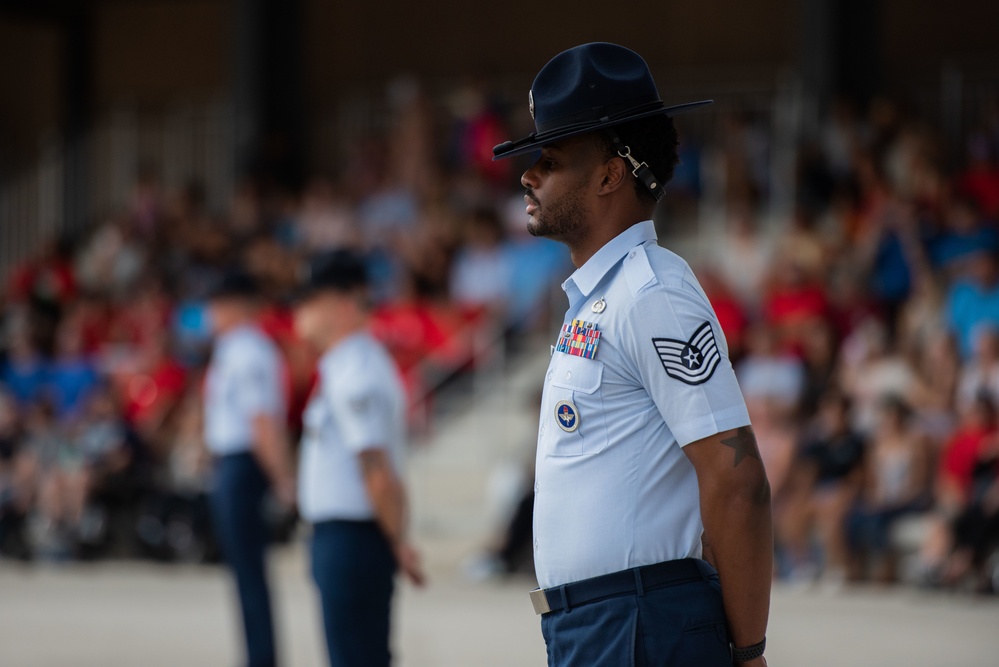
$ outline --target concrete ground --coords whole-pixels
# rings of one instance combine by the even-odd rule
[[[500,667],[545,665],[544,645],[526,593],[534,584],[527,578],[473,584],[464,576],[465,564],[491,538],[522,481],[538,419],[531,400],[548,359],[546,354],[518,365],[511,373],[484,374],[477,379],[465,408],[454,412],[427,442],[414,448],[408,476],[413,503],[414,534],[423,551],[432,582],[424,591],[402,586],[398,598],[394,642],[400,667]],[[228,579],[220,568],[113,562],[84,565],[27,567],[0,561],[0,667],[228,667],[238,665],[238,636]],[[852,589],[837,591],[778,588],[774,594],[767,655],[773,667],[923,667],[987,667],[999,664],[999,601],[925,593],[910,590]],[[283,664],[292,667],[316,667],[325,664],[316,605],[300,543],[275,551],[272,566]]]
[[[106,563],[98,565],[32,569],[0,568],[0,665],[7,667],[108,667],[237,666],[237,635],[227,580],[219,569]],[[779,589],[775,592],[769,637],[769,663],[774,666],[917,667],[988,667],[996,664],[999,651],[999,603],[904,591],[859,590],[832,594]],[[474,585],[435,566],[431,586],[419,592],[404,586],[398,599],[395,640],[397,664],[406,667],[497,667],[545,665],[544,644],[525,592],[531,586],[527,579]],[[286,666],[318,667],[324,664],[315,603],[299,548],[282,551],[274,569],[281,646]]]

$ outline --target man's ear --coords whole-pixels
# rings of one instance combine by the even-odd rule
[[[628,179],[628,172],[624,160],[617,155],[605,162],[602,166],[601,182],[597,194],[602,195],[611,194],[620,188]]]

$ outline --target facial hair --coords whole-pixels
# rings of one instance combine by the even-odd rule
[[[583,202],[582,194],[588,182],[587,177],[581,177],[577,183],[561,196],[543,205],[535,197],[533,191],[528,190],[527,195],[536,204],[537,209],[532,219],[528,222],[527,229],[532,236],[547,238],[563,242],[578,235],[578,231],[586,216],[586,209]]]

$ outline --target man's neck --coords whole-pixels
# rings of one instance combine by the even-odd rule
[[[254,324],[254,319],[249,316],[232,320],[219,327],[217,331],[217,337],[221,338],[239,329],[251,326]]]
[[[597,225],[590,228],[591,233],[580,239],[566,239],[565,243],[569,250],[572,263],[577,269],[585,264],[595,254],[609,242],[631,227],[638,223],[649,219],[651,214],[643,216],[639,214],[632,216],[615,218],[623,221],[613,224]]]
[[[332,333],[324,339],[320,347],[322,354],[326,354],[347,339],[365,330],[366,326],[366,321],[361,321],[355,323],[348,327]]]

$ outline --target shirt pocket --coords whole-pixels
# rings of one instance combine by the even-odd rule
[[[549,398],[546,418],[550,435],[546,440],[549,444],[547,451],[549,455],[562,457],[575,456],[602,450],[605,443],[600,389],[603,375],[603,362],[557,353],[561,357],[553,367],[549,387]]]

